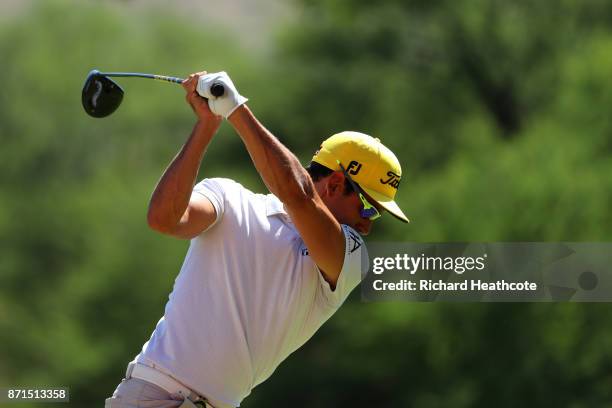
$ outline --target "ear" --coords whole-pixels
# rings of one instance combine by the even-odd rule
[[[344,174],[340,172],[335,172],[330,174],[327,180],[326,187],[326,193],[330,196],[340,195],[344,193]]]

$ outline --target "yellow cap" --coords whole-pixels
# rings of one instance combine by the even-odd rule
[[[349,174],[352,179],[362,188],[364,192],[395,217],[405,222],[410,222],[394,200],[401,178],[401,166],[396,156],[376,138],[362,133],[351,131],[345,131],[334,135],[325,140],[311,160],[335,171],[342,171],[338,164],[338,160]]]

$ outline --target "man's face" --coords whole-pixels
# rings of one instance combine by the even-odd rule
[[[339,223],[349,225],[362,235],[368,235],[372,227],[373,221],[367,218],[363,218],[360,213],[363,205],[359,197],[358,193],[354,192],[347,194],[345,192],[345,180],[344,175],[340,172],[335,172],[317,183],[317,189],[322,199]],[[383,209],[376,202],[366,195],[364,197],[382,213]]]

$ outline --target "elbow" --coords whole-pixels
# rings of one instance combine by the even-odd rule
[[[164,220],[158,213],[153,211],[150,206],[147,215],[147,223],[150,229],[167,235],[170,231],[169,223]]]
[[[156,217],[149,212],[147,215],[147,223],[149,228],[153,230],[161,233],[163,228],[162,225]]]
[[[297,181],[294,186],[283,191],[279,199],[284,203],[288,205],[299,205],[304,203],[311,202],[314,200],[316,194],[314,185],[307,174],[306,177],[301,180]]]
[[[280,201],[287,205],[291,207],[298,207],[313,201],[313,197],[311,195],[304,193],[297,193],[291,192],[293,193],[286,194],[282,197],[279,197]]]

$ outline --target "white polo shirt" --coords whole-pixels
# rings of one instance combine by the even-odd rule
[[[338,308],[361,280],[362,265],[367,265],[367,251],[359,234],[349,227],[342,225],[346,239],[344,263],[335,291],[331,290],[310,257],[302,239],[283,208],[283,204],[273,195],[255,194],[231,179],[206,179],[195,186],[194,191],[209,198],[218,214],[216,222],[192,241],[162,317],[136,361],[160,368],[208,399],[215,406],[238,406],[254,387],[268,378],[283,360],[307,341]]]

